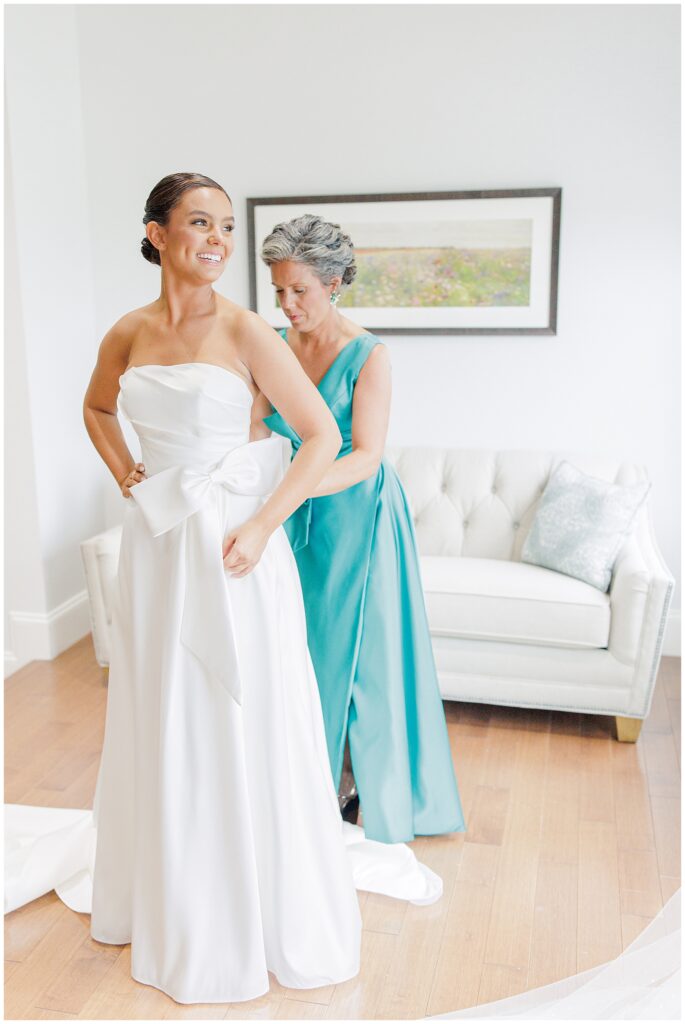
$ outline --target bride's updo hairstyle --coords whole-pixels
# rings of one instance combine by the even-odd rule
[[[349,235],[345,234],[338,224],[327,222],[317,215],[305,214],[290,221],[278,224],[263,242],[260,255],[266,266],[285,261],[300,262],[310,267],[324,285],[329,285],[334,277],[341,277],[343,286],[351,284],[356,274],[353,244]]]
[[[153,221],[163,226],[167,224],[171,212],[185,192],[198,187],[213,188],[223,192],[230,201],[230,197],[224,188],[214,180],[202,174],[190,172],[178,172],[165,177],[156,184],[150,193],[146,202],[143,224]],[[161,265],[159,252],[146,236],[141,243],[141,251],[144,258],[153,264]]]

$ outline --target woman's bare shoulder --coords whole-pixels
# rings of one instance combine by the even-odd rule
[[[116,321],[111,330],[121,335],[127,334],[132,335],[143,327],[149,325],[153,319],[158,306],[158,302],[154,302],[125,313]]]
[[[343,341],[351,341],[370,333],[367,329],[344,316],[343,321]]]
[[[136,338],[144,327],[150,323],[154,313],[154,303],[130,311],[121,316],[109,329],[102,340],[101,349],[101,355],[116,357],[119,361],[127,359]]]
[[[389,381],[391,373],[391,365],[390,356],[387,345],[374,335],[369,335],[369,332],[365,332],[371,339],[372,346],[359,372],[358,381],[367,383],[369,386],[384,385]]]
[[[276,335],[274,329],[258,314],[250,310],[222,297],[223,301],[220,307],[220,311],[229,334],[239,347],[252,341],[259,337],[268,337],[272,334]]]

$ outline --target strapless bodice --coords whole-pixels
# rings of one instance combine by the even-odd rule
[[[234,373],[210,362],[168,365],[148,365],[129,368],[120,379],[119,409],[133,426],[139,438],[147,478],[131,487],[132,513],[141,515],[154,539],[176,530],[183,531],[185,558],[185,596],[180,639],[240,704],[242,693],[222,547],[227,531],[250,519],[277,486],[284,472],[282,443],[274,437],[249,442],[252,396],[246,384]]]
[[[172,466],[192,466],[200,470],[210,468],[229,451],[249,441],[252,396],[245,382],[235,373],[213,363],[193,362],[173,365],[147,365],[130,367],[120,378],[119,410],[131,423],[140,440],[142,459],[149,476]]]

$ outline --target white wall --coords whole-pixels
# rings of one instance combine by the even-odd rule
[[[563,187],[558,335],[554,337],[390,338],[395,373],[391,443],[595,450],[647,463],[654,482],[653,506],[658,537],[671,570],[679,574],[678,325],[679,245],[678,226],[678,9],[672,6],[199,7],[157,8],[79,8],[88,165],[95,239],[99,329],[154,292],[157,273],[136,254],[143,203],[150,186],[170,170],[199,169],[226,184],[240,217],[236,254],[221,288],[240,302],[248,302],[245,206],[246,196],[545,186]]]
[[[8,41],[6,63],[7,141],[12,190],[9,217],[13,236],[7,249],[10,304],[7,336],[7,433],[19,442],[11,458],[27,456],[16,489],[9,474],[6,483],[6,517],[17,528],[8,538],[10,572],[7,580],[6,603],[10,624],[10,664],[19,665],[32,658],[49,658],[88,631],[88,612],[78,544],[103,526],[103,472],[94,464],[81,413],[82,399],[90,373],[95,329],[92,257],[89,232],[75,11],[71,6],[35,7],[9,6],[6,11]],[[22,553],[31,551],[25,566],[35,585],[26,586]]]
[[[4,326],[5,330],[4,371],[8,385],[5,395],[5,436],[4,441],[5,503],[4,559],[6,591],[11,600],[6,603],[4,620],[5,642],[5,673],[12,672],[27,660],[27,652],[23,650],[24,632],[16,617],[19,610],[45,615],[47,607],[40,547],[34,542],[39,535],[38,507],[27,376],[25,345],[16,261],[11,257],[17,248],[11,162],[7,146],[5,157],[5,245],[6,261]]]
[[[78,375],[89,372],[98,339],[119,314],[156,296],[158,271],[138,256],[144,200],[156,180],[173,170],[201,170],[227,185],[239,218],[236,251],[220,289],[244,304],[248,303],[246,196],[563,186],[558,333],[556,337],[389,338],[394,368],[394,400],[389,442],[455,445],[465,447],[586,449],[647,463],[654,483],[653,506],[659,543],[672,570],[679,577],[678,320],[678,72],[679,10],[674,6],[140,6],[87,5],[76,8],[86,183],[77,215],[87,208],[92,240],[96,330],[78,351]],[[83,452],[82,473],[100,481],[96,454]],[[107,519],[118,516],[119,498],[108,484]],[[55,88],[54,58],[49,79],[38,78],[44,93]]]

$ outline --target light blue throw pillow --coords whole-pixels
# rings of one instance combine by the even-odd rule
[[[572,576],[606,592],[610,585],[613,566],[620,550],[633,525],[637,512],[647,497],[651,484],[647,481],[632,485],[619,485],[588,476],[566,461],[562,461],[552,473],[540,500],[530,531],[522,547],[521,560]]]

